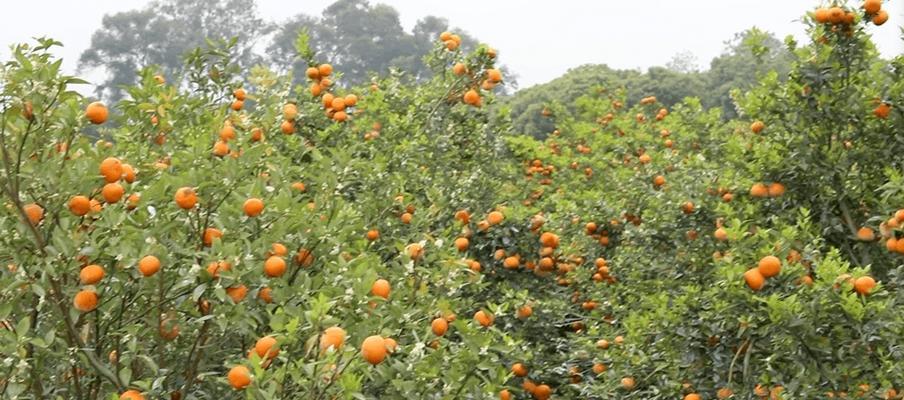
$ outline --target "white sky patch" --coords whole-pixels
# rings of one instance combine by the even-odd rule
[[[370,0],[390,5],[398,10],[403,25],[409,32],[419,18],[429,15],[439,16],[499,50],[500,60],[517,74],[521,89],[562,76],[569,69],[585,64],[606,64],[614,68],[630,69],[664,65],[677,53],[688,52],[694,54],[700,67],[707,69],[711,59],[722,52],[725,42],[738,32],[754,26],[772,33],[781,39],[790,34],[804,41],[804,25],[798,20],[804,13],[819,4],[819,0],[630,0],[491,1],[476,0],[438,1],[434,0]],[[0,31],[0,61],[9,59],[9,44],[29,41],[31,37],[46,36],[62,41],[65,46],[58,54],[63,58],[66,73],[75,73],[79,54],[90,45],[91,35],[100,26],[104,14],[143,8],[150,0],[93,0],[89,2],[73,2],[61,0],[32,0],[27,2],[10,2],[3,6],[7,16]],[[886,0],[884,6],[890,14],[890,21],[881,27],[870,25],[868,29],[885,59],[904,53],[904,42],[901,38],[901,27],[904,22],[904,0]],[[259,12],[265,19],[278,22],[300,13],[319,15],[333,0],[257,0]],[[102,78],[96,74],[80,74],[90,80]],[[860,1],[849,2],[859,6]]]

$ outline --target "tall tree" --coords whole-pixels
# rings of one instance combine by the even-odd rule
[[[240,38],[237,48],[239,64],[249,65],[257,60],[252,50],[255,43],[269,28],[259,16],[254,3],[240,0],[155,0],[143,9],[123,12],[104,16],[101,28],[94,33],[90,47],[81,54],[80,69],[104,69],[108,78],[97,86],[97,95],[114,101],[124,96],[120,86],[134,83],[137,79],[134,71],[143,66],[156,65],[170,78],[179,77],[183,63],[183,55],[194,48],[203,47],[207,39],[224,40],[234,37]]]

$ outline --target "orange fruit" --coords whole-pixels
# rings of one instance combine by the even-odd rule
[[[463,95],[463,99],[464,103],[469,105],[476,106],[480,104],[481,99],[479,94],[475,89],[470,89]]]
[[[139,271],[143,276],[148,277],[152,276],[158,272],[161,266],[160,260],[156,257],[152,255],[148,255],[139,260],[138,267]]]
[[[457,63],[453,66],[452,70],[455,75],[459,76],[464,75],[467,71],[465,64],[461,63]]]
[[[487,219],[486,220],[491,226],[499,224],[503,221],[505,217],[503,213],[499,211],[492,211],[487,215]]]
[[[288,250],[286,246],[280,243],[273,243],[271,246],[270,254],[268,255],[286,256],[288,254]]]
[[[362,358],[372,365],[376,365],[382,362],[385,358],[387,354],[387,348],[385,340],[379,335],[368,336],[362,343],[361,346]]]
[[[227,142],[220,140],[215,142],[213,148],[212,153],[217,156],[222,157],[229,154],[230,150]]]
[[[724,388],[720,388],[717,392],[717,398],[720,400],[724,400],[730,398],[734,394],[732,390],[730,388],[722,387]]]
[[[242,284],[238,284],[240,285],[233,286],[226,288],[226,294],[231,298],[234,303],[238,303],[242,301],[246,297],[248,290],[246,286]]]
[[[533,311],[531,306],[529,305],[522,305],[517,311],[517,317],[520,319],[524,319],[528,318],[532,315]]]
[[[36,225],[42,221],[44,217],[44,209],[40,206],[34,203],[31,203],[22,207],[29,221],[32,225]]]
[[[280,126],[280,129],[284,134],[289,135],[293,134],[295,131],[295,125],[293,121],[287,119],[282,122]]]
[[[854,282],[854,290],[859,294],[864,296],[869,295],[872,290],[876,285],[876,281],[872,277],[868,276],[863,276],[858,278]]]
[[[271,359],[276,357],[280,353],[277,344],[277,340],[272,336],[264,336],[257,341],[254,347],[254,352],[261,358],[267,358]]]
[[[661,175],[658,175],[654,177],[653,182],[654,186],[658,187],[663,186],[666,182],[666,181],[665,177]]]
[[[358,100],[358,97],[354,94],[349,94],[344,97],[345,106],[348,107],[353,107],[357,104]]]
[[[395,352],[398,347],[398,344],[396,340],[388,337],[384,339],[385,348],[386,347],[388,352],[391,353]]]
[[[318,66],[318,70],[320,77],[326,77],[331,75],[333,71],[333,67],[329,64],[322,64]]]
[[[80,290],[74,297],[73,302],[74,306],[78,311],[83,312],[89,312],[93,310],[97,307],[98,303],[98,296],[96,292],[92,290]]]
[[[367,240],[371,241],[375,241],[379,238],[380,234],[378,230],[374,229],[367,231],[366,236]]]
[[[751,268],[744,273],[744,277],[745,281],[749,288],[755,291],[762,289],[765,283],[765,279],[761,273],[758,268]]]
[[[862,227],[857,231],[856,235],[858,240],[863,241],[872,241],[875,239],[875,235],[874,231],[870,228],[866,227]]]
[[[553,248],[553,249],[558,247],[560,242],[558,235],[550,232],[544,232],[540,237],[540,243],[545,247]]]
[[[508,389],[504,389],[499,392],[499,400],[511,400],[511,394],[509,390]]]
[[[78,195],[71,198],[68,204],[69,210],[75,215],[79,216],[83,216],[89,213],[91,208],[90,200],[87,196]]]
[[[474,315],[474,320],[484,327],[487,327],[493,324],[495,318],[493,314],[482,310],[478,310]]]
[[[246,99],[246,91],[241,88],[237,88],[233,90],[233,96],[234,96],[236,100],[243,101]]]
[[[388,280],[382,279],[378,279],[372,284],[371,293],[372,295],[384,298],[384,299],[388,299],[391,292],[391,286]]]
[[[85,116],[91,123],[96,124],[102,124],[107,121],[109,113],[108,109],[103,103],[99,102],[92,102],[86,107]]]
[[[715,238],[720,241],[724,241],[728,239],[728,235],[726,230],[725,229],[720,227],[715,230],[714,235]]]
[[[109,183],[103,186],[102,191],[102,196],[107,203],[116,203],[124,196],[125,190],[119,183],[115,182],[113,183]]]
[[[683,400],[701,400],[701,396],[698,394],[695,393],[691,393],[684,396]]]
[[[306,187],[304,183],[300,182],[295,182],[290,186],[294,189],[300,192],[304,192],[306,191]]]
[[[877,14],[873,16],[872,21],[875,25],[880,26],[887,22],[889,18],[889,16],[886,10],[879,10]]]
[[[884,103],[881,103],[874,109],[873,114],[877,117],[881,119],[885,119],[889,116],[891,109],[890,105],[887,103],[882,102]]]
[[[215,261],[217,262],[212,262],[208,264],[206,270],[214,279],[219,278],[221,271],[229,271],[231,268],[231,264],[225,261]]]
[[[824,24],[829,22],[829,13],[828,9],[824,8],[819,8],[814,11],[814,18],[816,22]]]
[[[630,391],[634,389],[636,387],[636,383],[634,378],[632,377],[625,377],[620,380],[621,387],[626,390]]]
[[[443,318],[435,318],[431,323],[431,329],[433,333],[437,336],[443,336],[447,332],[448,328],[448,321]]]
[[[414,243],[406,246],[406,252],[412,260],[416,260],[420,259],[423,255],[424,251],[423,247],[419,243]]]
[[[128,183],[132,183],[135,181],[137,172],[131,165],[126,163],[121,163],[122,173],[122,178]]]
[[[541,384],[536,387],[532,393],[534,397],[538,400],[546,400],[550,398],[552,390],[549,386],[545,384]]]
[[[340,350],[344,344],[346,336],[346,331],[338,326],[334,326],[326,329],[321,335],[320,344],[321,351],[326,351],[329,349],[336,351]]]
[[[310,67],[306,69],[306,76],[310,79],[315,80],[319,80],[320,78],[320,73],[318,68],[314,67]]]
[[[227,122],[223,126],[219,132],[219,137],[221,141],[226,142],[230,140],[235,139],[236,135],[235,130],[231,123]]]
[[[119,399],[120,400],[145,400],[145,398],[139,391],[135,390],[128,390],[120,394]]]
[[[518,377],[523,377],[527,375],[528,373],[528,369],[521,363],[516,363],[512,365],[511,370],[514,375]]]
[[[262,300],[263,302],[268,303],[268,304],[273,302],[272,293],[272,289],[268,287],[263,287],[259,290],[258,294],[258,298]]]
[[[93,285],[101,281],[105,274],[104,268],[98,265],[93,264],[82,268],[79,274],[80,282],[84,285]]]
[[[246,366],[239,365],[230,369],[227,376],[228,381],[232,387],[236,390],[242,390],[251,384],[251,375],[249,370]]]
[[[751,130],[754,134],[758,134],[765,128],[765,124],[761,121],[756,121],[751,124],[750,128]]]
[[[510,256],[505,258],[503,262],[504,267],[510,269],[515,269],[519,267],[520,263],[520,258],[516,255],[514,256]]]
[[[411,221],[413,217],[412,214],[405,212],[407,213],[403,213],[400,218],[403,224],[410,224]]]
[[[459,252],[463,252],[467,250],[469,246],[469,241],[467,238],[463,237],[458,237],[454,242],[454,244],[456,248]]]
[[[761,183],[756,183],[751,186],[750,190],[750,194],[752,197],[756,197],[760,198],[768,196],[768,189],[765,184]]]
[[[490,82],[494,83],[498,83],[502,81],[502,76],[501,72],[497,69],[487,69],[486,72],[487,80]]]
[[[785,192],[785,187],[782,183],[774,182],[768,186],[767,192],[770,197],[778,197],[782,196]]]
[[[284,258],[279,256],[271,256],[265,261],[264,266],[264,273],[269,277],[278,277],[282,276],[285,272],[287,267],[286,262]]]
[[[250,217],[255,217],[261,214],[264,208],[264,203],[261,199],[257,198],[249,198],[244,202],[243,206],[243,210],[246,215]]]
[[[196,205],[198,200],[197,195],[193,189],[189,187],[182,187],[177,190],[174,196],[174,200],[179,207],[187,210],[192,208]]]
[[[101,162],[99,169],[101,174],[108,183],[116,182],[122,178],[123,172],[122,162],[118,158],[112,157],[108,157]]]
[[[781,262],[779,258],[770,255],[762,258],[759,262],[757,268],[762,276],[766,278],[770,278],[778,275],[781,271]]]
[[[223,234],[219,229],[213,228],[208,228],[204,231],[202,240],[205,246],[211,246],[215,239],[219,239],[222,238]]]
[[[250,140],[253,142],[258,142],[262,140],[263,140],[263,131],[259,128],[256,127],[251,130],[251,135]]]

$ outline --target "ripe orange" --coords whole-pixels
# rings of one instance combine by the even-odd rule
[[[230,140],[235,139],[236,135],[235,130],[232,124],[227,121],[223,126],[219,132],[219,137],[222,142],[227,142]]]
[[[119,400],[145,400],[145,398],[139,391],[135,390],[128,390],[119,395]]]
[[[391,286],[388,280],[382,279],[378,279],[372,284],[371,293],[372,295],[384,298],[384,299],[388,299],[391,292]]]
[[[122,162],[118,159],[114,157],[108,157],[101,162],[99,169],[101,174],[108,183],[116,182],[122,178],[123,172]]]
[[[280,129],[284,134],[289,135],[293,134],[295,131],[295,125],[293,121],[287,119],[282,122],[280,126]]]
[[[329,64],[322,64],[318,66],[319,77],[326,77],[331,75],[333,71],[333,67]]]
[[[663,186],[666,182],[666,181],[665,177],[661,175],[658,175],[654,177],[653,182],[654,186],[658,187]]]
[[[700,395],[695,393],[691,393],[684,396],[683,400],[701,400],[701,396]]]
[[[750,191],[750,195],[753,197],[762,198],[768,196],[768,189],[765,184],[761,183],[756,183],[751,186]]]
[[[384,343],[386,348],[389,353],[393,353],[397,350],[398,346],[398,344],[396,340],[388,337],[384,339]]]
[[[362,343],[361,346],[362,358],[372,365],[376,365],[382,362],[385,358],[387,354],[387,350],[386,341],[379,335],[368,336]]]
[[[785,187],[782,183],[774,182],[768,186],[767,192],[770,197],[778,197],[782,196],[785,192]]]
[[[279,351],[276,338],[272,336],[264,336],[257,341],[254,347],[254,352],[261,358],[267,358],[271,359],[276,357],[279,353]]]
[[[715,238],[720,241],[724,241],[728,239],[728,235],[726,230],[725,229],[720,227],[715,230],[714,235]]]
[[[106,203],[116,203],[124,196],[125,190],[119,183],[114,182],[106,184],[102,189],[102,195]]]
[[[528,370],[526,366],[525,366],[521,363],[516,363],[512,365],[511,370],[514,375],[518,377],[523,377],[527,375],[528,374]]]
[[[872,20],[875,25],[880,26],[887,22],[889,18],[889,16],[886,10],[879,10],[877,14],[873,16]]]
[[[501,72],[497,69],[487,69],[486,72],[487,80],[490,82],[494,83],[498,83],[502,81],[502,76]]]
[[[467,250],[469,246],[469,241],[467,238],[463,237],[458,237],[454,242],[454,244],[456,248],[459,252],[463,252]]]
[[[263,287],[259,290],[258,294],[258,298],[264,302],[269,304],[273,302],[272,293],[272,289],[268,287]]]
[[[816,22],[824,24],[829,22],[829,13],[828,9],[824,8],[819,8],[814,11],[814,18]]]
[[[99,102],[92,102],[86,107],[85,116],[91,123],[96,124],[102,124],[107,121],[109,113],[108,109],[103,103]]]
[[[552,390],[549,386],[545,384],[541,384],[536,387],[532,393],[537,400],[546,400],[550,398]]]
[[[474,315],[474,320],[484,327],[487,327],[493,324],[495,318],[493,314],[482,310],[478,310]]]
[[[174,200],[179,207],[186,210],[191,209],[196,205],[198,200],[197,195],[193,189],[189,187],[182,187],[176,191],[174,196]]]
[[[269,255],[285,256],[288,254],[288,250],[286,246],[280,243],[273,243],[271,246],[271,251],[270,249]]]
[[[871,241],[875,240],[875,235],[874,231],[870,228],[866,227],[861,227],[857,232],[857,239],[861,241]]]
[[[304,183],[302,182],[295,182],[290,186],[294,189],[300,192],[304,192],[306,191],[306,187]]]
[[[243,210],[246,215],[250,217],[255,217],[261,214],[264,208],[264,203],[261,199],[257,198],[250,198],[244,202],[243,206]]]
[[[253,142],[258,142],[262,140],[263,140],[263,131],[259,128],[256,127],[251,130],[251,135],[250,140]]]
[[[249,370],[246,366],[239,365],[230,369],[227,375],[227,378],[231,386],[236,390],[242,390],[251,384],[251,375]]]
[[[220,157],[226,156],[230,151],[228,143],[222,140],[219,140],[214,143],[212,153],[217,156]]]
[[[522,305],[517,311],[517,317],[520,319],[524,319],[528,318],[532,315],[533,311],[531,306],[529,305]]]
[[[762,289],[765,283],[765,279],[761,273],[758,268],[752,268],[744,273],[744,277],[745,281],[749,288],[755,291]]]
[[[781,262],[779,258],[770,255],[762,258],[758,264],[758,269],[761,275],[766,278],[770,278],[775,276],[779,274],[781,270]]]
[[[89,213],[91,208],[89,197],[78,195],[71,198],[68,204],[69,210],[75,215],[79,216],[83,216]]]
[[[750,128],[751,130],[754,134],[758,134],[765,128],[765,124],[761,121],[756,121],[751,124]]]
[[[346,331],[338,326],[334,326],[326,329],[321,335],[320,344],[321,351],[325,351],[332,349],[336,351],[340,350],[344,344],[346,336]]]
[[[724,400],[730,398],[734,394],[732,390],[730,388],[724,387],[720,388],[717,392],[717,398],[720,400]]]
[[[82,268],[79,274],[80,282],[84,285],[93,285],[101,281],[105,274],[104,268],[98,265],[93,264]]]
[[[629,391],[633,390],[636,386],[635,378],[631,377],[625,377],[621,379],[620,383],[622,388],[628,391]]]
[[[469,105],[476,106],[480,104],[481,99],[479,93],[474,89],[470,89],[463,95],[463,99],[464,103]]]
[[[23,209],[29,221],[32,225],[36,225],[42,221],[44,217],[44,208],[34,203],[23,206]]]
[[[863,276],[858,278],[854,282],[854,290],[859,294],[864,296],[869,295],[872,290],[876,285],[876,281],[872,277],[868,276]]]
[[[74,297],[73,302],[74,306],[78,311],[83,312],[89,312],[93,310],[97,307],[98,303],[98,296],[96,292],[92,290],[80,290]]]
[[[123,162],[121,166],[122,170],[122,179],[128,183],[132,183],[135,181],[137,172],[131,165]]]
[[[247,295],[248,289],[244,284],[238,284],[240,285],[233,286],[226,288],[226,294],[231,298],[234,303],[238,303],[242,301]]]
[[[370,229],[366,234],[366,236],[367,240],[372,241],[376,241],[380,236],[380,235],[379,231],[375,229]]]
[[[246,91],[241,88],[237,88],[233,90],[233,95],[237,101],[244,101],[246,98]]]
[[[448,321],[443,318],[435,318],[431,323],[431,329],[433,333],[437,336],[443,336],[447,332],[448,328]]]
[[[510,256],[505,258],[503,262],[504,267],[510,269],[515,269],[519,267],[520,263],[520,258],[516,255],[512,256]]]
[[[215,239],[222,238],[223,234],[219,229],[213,228],[206,228],[203,234],[203,241],[204,245],[208,247],[212,245]]]
[[[890,105],[887,103],[882,102],[884,103],[880,103],[874,110],[873,113],[876,117],[881,119],[885,119],[889,116],[891,109]]]
[[[487,222],[491,225],[495,225],[499,224],[503,221],[505,217],[503,213],[499,211],[491,211],[487,216]]]
[[[148,277],[152,276],[158,272],[161,266],[160,260],[156,257],[152,255],[148,255],[139,260],[138,267],[139,270],[143,276]]]
[[[412,214],[405,212],[407,213],[403,213],[400,218],[403,224],[410,224],[411,221],[413,217]]]
[[[554,249],[558,247],[560,242],[558,235],[550,232],[544,232],[540,237],[540,243],[545,247],[553,248]]]
[[[221,271],[229,271],[231,268],[231,264],[225,261],[216,261],[208,264],[206,270],[214,279],[219,278]]]
[[[269,277],[278,277],[282,276],[285,272],[287,268],[286,262],[284,258],[279,256],[271,256],[265,261],[264,266],[264,273]]]
[[[504,389],[499,392],[499,400],[511,400],[511,394],[509,390],[508,389]]]
[[[467,71],[465,64],[461,63],[457,63],[453,66],[452,70],[455,75],[459,76],[464,75]]]

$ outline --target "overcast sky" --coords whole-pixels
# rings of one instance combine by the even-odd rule
[[[724,42],[740,31],[755,26],[782,37],[792,34],[803,40],[803,26],[797,19],[807,10],[818,4],[818,0],[566,0],[549,1],[527,0],[491,1],[483,0],[371,0],[371,2],[389,4],[398,9],[404,27],[409,30],[419,18],[429,15],[439,16],[499,50],[500,60],[517,74],[522,88],[558,77],[570,68],[589,63],[604,63],[617,68],[644,68],[666,64],[676,53],[688,51],[694,54],[703,68],[724,49]],[[9,58],[8,45],[39,36],[48,36],[64,42],[65,47],[60,53],[67,71],[74,72],[79,54],[89,46],[92,33],[100,26],[103,15],[143,7],[149,0],[30,0],[3,3],[5,17],[0,30],[0,59]],[[870,26],[869,30],[883,55],[888,58],[904,53],[900,27],[904,21],[904,0],[886,0],[884,6],[891,16],[889,22],[880,27]],[[318,15],[332,0],[257,0],[259,11],[267,20],[280,21],[299,13]]]

